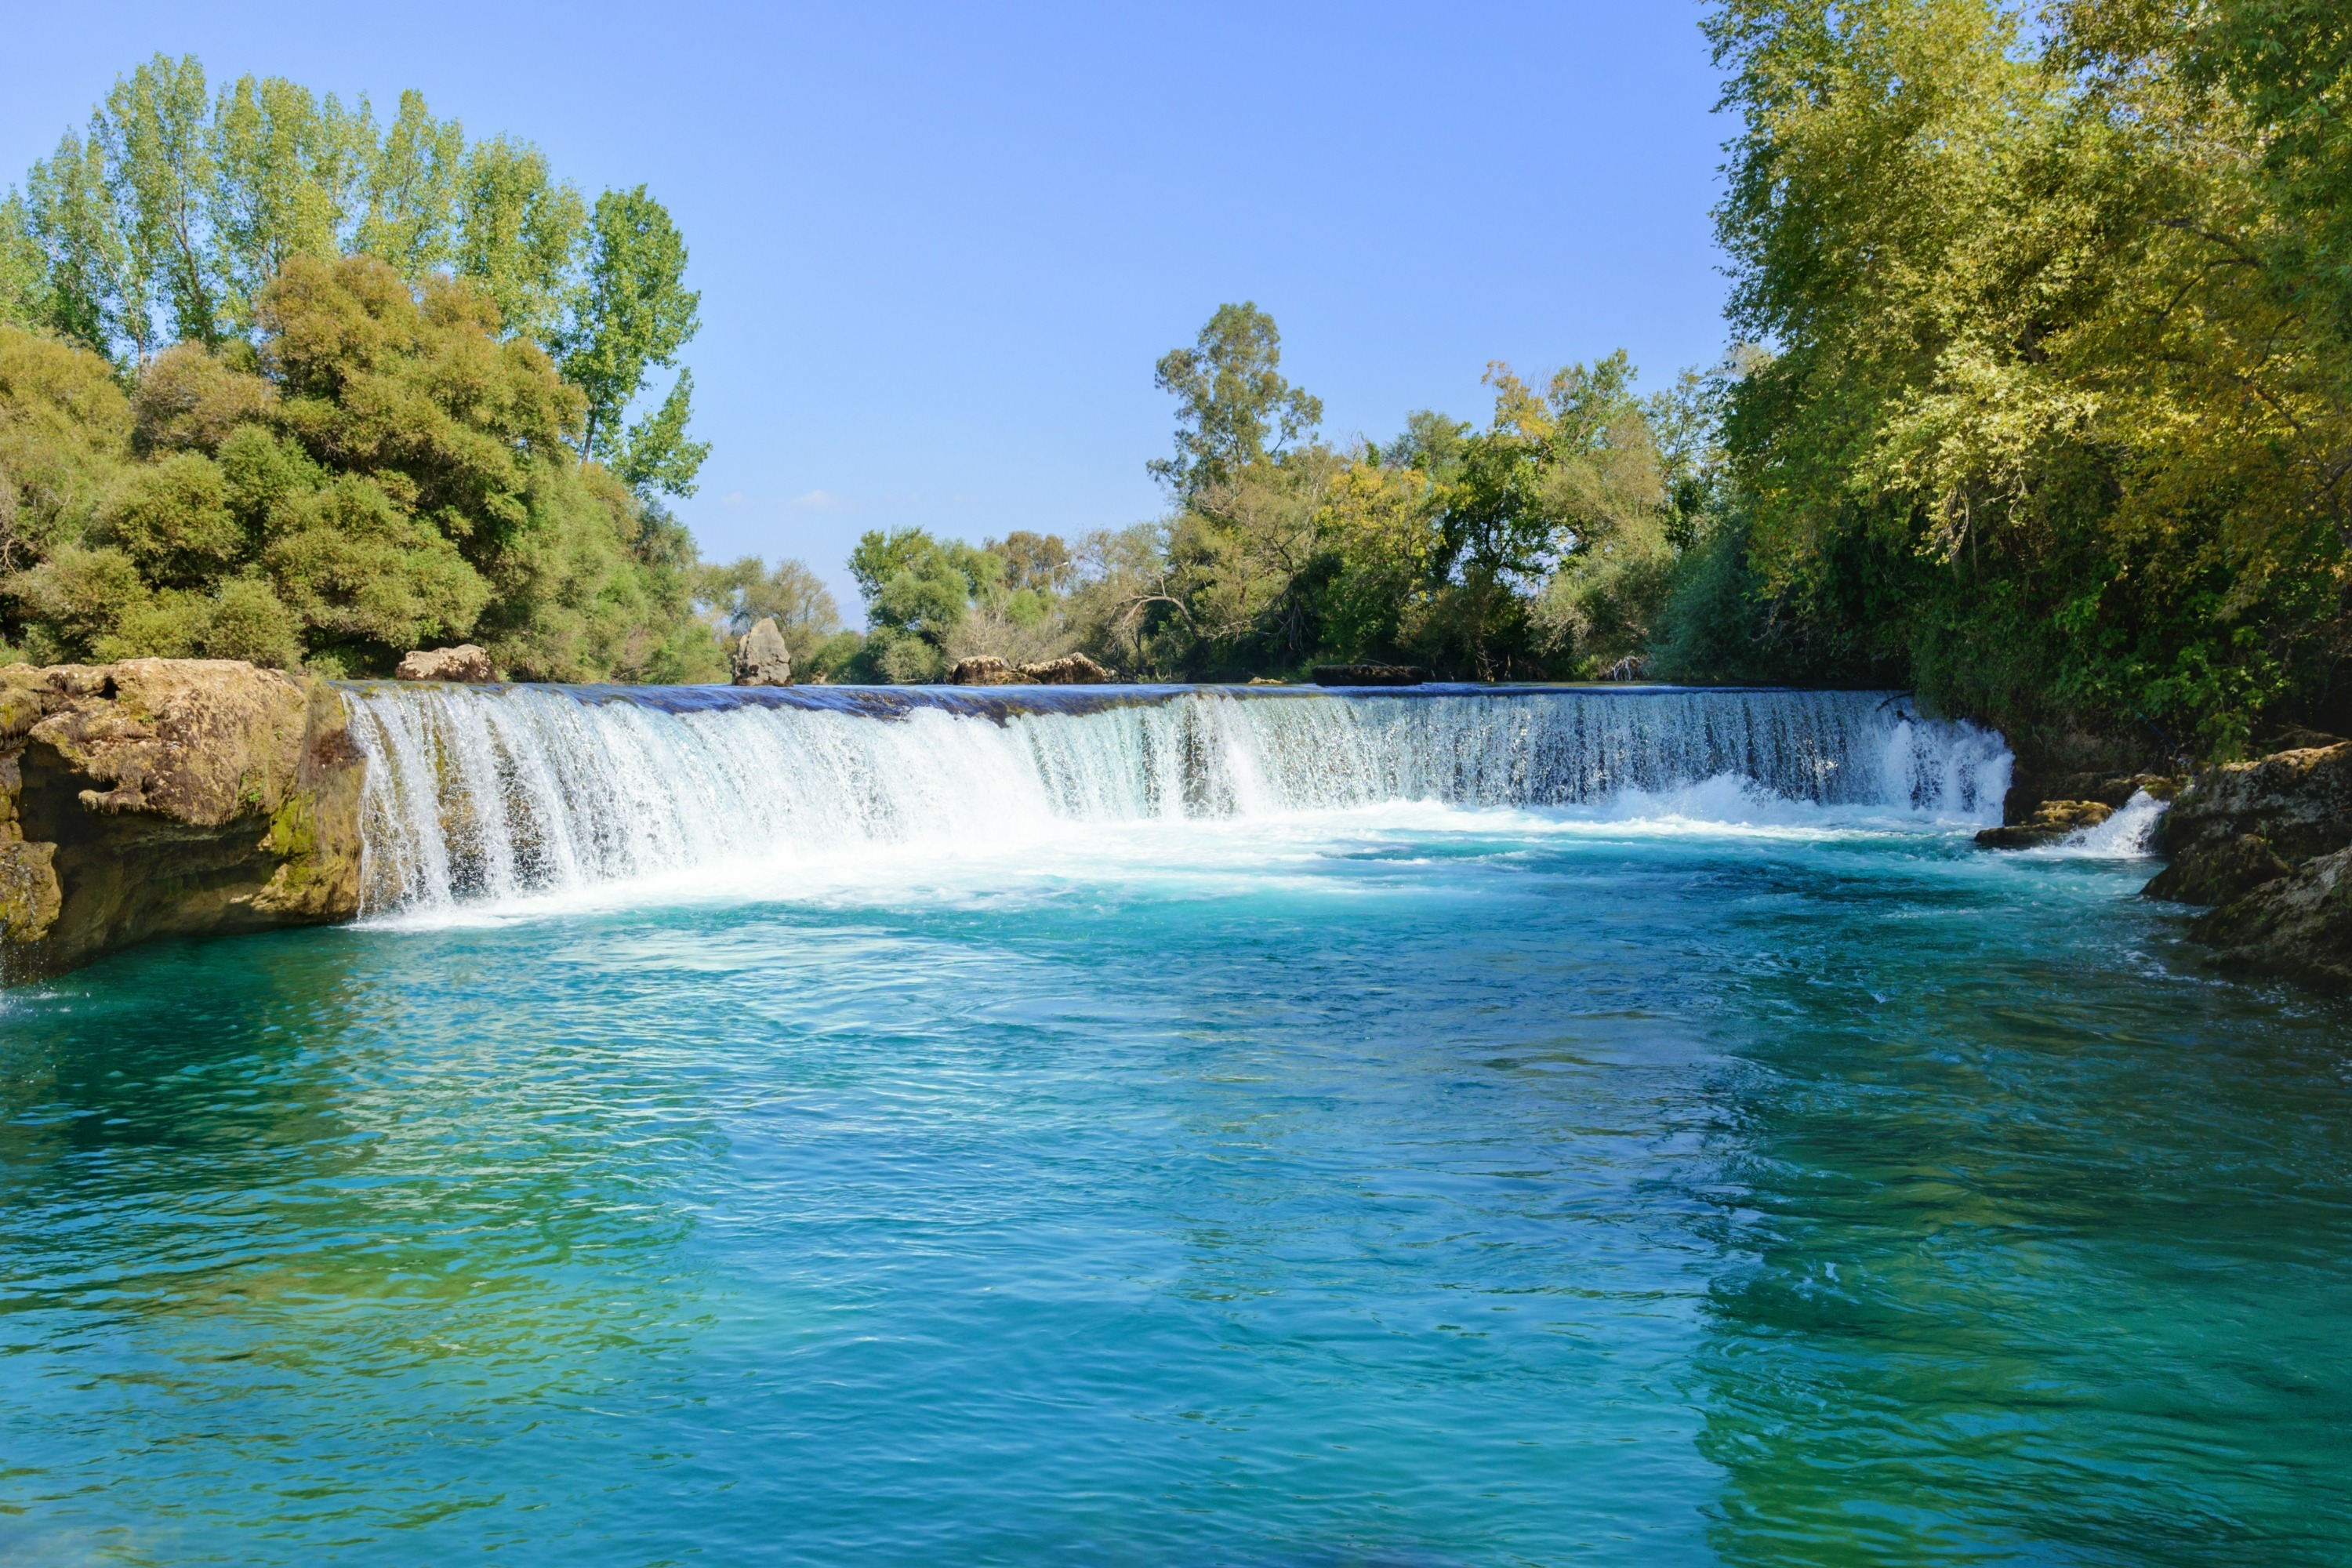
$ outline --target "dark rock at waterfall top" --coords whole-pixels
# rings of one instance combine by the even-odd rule
[[[731,658],[733,685],[740,686],[788,686],[792,684],[792,662],[789,648],[774,617],[767,616],[756,623],[744,634]]]
[[[1022,665],[1020,668],[1021,677],[1031,683],[1057,685],[1067,684],[1107,684],[1113,679],[1112,673],[1084,654],[1072,654],[1055,659]]]
[[[404,656],[395,669],[395,679],[405,681],[440,681],[478,683],[496,681],[498,676],[485,650],[477,645],[468,644],[432,650],[415,650]]]
[[[958,685],[1002,685],[1021,683],[1023,677],[1003,659],[995,656],[976,656],[958,660],[950,672],[950,682]]]
[[[1418,667],[1375,663],[1315,666],[1310,673],[1313,683],[1322,687],[1384,686],[1405,686],[1423,684],[1427,679],[1427,671]]]
[[[1996,849],[2022,849],[2058,842],[2077,831],[2099,826],[2112,817],[2115,808],[2103,802],[2087,800],[2052,800],[2042,803],[2033,816],[2025,821],[1984,830],[1977,834],[1975,841],[1980,847]]]
[[[348,919],[357,911],[360,879],[359,803],[364,760],[349,736],[341,700],[329,687],[235,661],[139,659],[111,665],[0,668],[0,974],[12,981],[60,971],[153,935],[222,932]]]
[[[949,681],[955,685],[1078,684],[1105,684],[1113,680],[1113,674],[1085,655],[1076,654],[1055,659],[1015,666],[994,655],[973,656],[957,661],[949,673]]]
[[[2150,898],[2213,906],[2191,926],[2191,936],[2216,948],[2215,961],[2229,969],[2295,977],[2335,988],[2352,988],[2352,879],[2345,871],[2352,850],[2352,742],[2297,748],[2249,763],[2224,765],[2200,772],[2160,823],[2155,843],[2170,863],[2143,891]]]

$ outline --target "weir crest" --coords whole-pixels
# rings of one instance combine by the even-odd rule
[[[1575,807],[1733,779],[1756,796],[1979,824],[1998,821],[2011,759],[1997,733],[1921,718],[1901,693],[1761,689],[1441,688],[1373,693],[1200,688],[773,689],[369,685],[345,689],[352,735],[366,754],[362,912],[380,914],[579,890],[643,877],[889,844],[1034,836],[1087,823],[1283,814],[1420,800],[1472,807]]]

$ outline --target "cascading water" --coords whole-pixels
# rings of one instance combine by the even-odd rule
[[[1920,719],[1892,693],[1759,690],[1428,689],[1384,694],[1169,688],[979,694],[945,690],[398,687],[363,684],[347,689],[355,734],[371,757],[365,792],[366,909],[373,914],[569,891],[643,877],[914,841],[1029,840],[1076,823],[1257,816],[1420,800],[1469,807],[1569,807],[1731,780],[1748,794],[1963,822],[1997,818],[2010,759],[1997,734]]]

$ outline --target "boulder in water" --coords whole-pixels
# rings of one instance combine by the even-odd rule
[[[2271,879],[2200,918],[2191,927],[2192,937],[2215,948],[2214,961],[2225,969],[2287,977],[2341,992],[2352,991],[2352,847],[2310,859],[2285,875]]]
[[[495,681],[498,676],[485,650],[477,645],[466,644],[439,649],[413,651],[404,657],[395,669],[395,678],[404,681],[441,681],[479,683]]]
[[[2074,832],[2100,826],[2113,816],[2115,808],[2101,802],[2078,800],[2044,801],[2027,821],[1982,830],[1974,841],[1982,847],[2010,850],[2026,848],[2060,842]]]
[[[740,686],[787,686],[792,684],[792,663],[789,649],[775,618],[770,616],[755,623],[740,640],[731,660],[733,684]]]
[[[364,760],[348,734],[341,700],[330,687],[236,661],[139,659],[104,666],[0,668],[0,968],[10,981],[61,971],[152,935],[222,932],[349,919],[358,910],[361,842],[358,810]]]
[[[1322,687],[1406,686],[1423,684],[1428,679],[1427,671],[1418,667],[1377,663],[1314,666],[1310,676],[1315,685]]]
[[[2240,891],[2245,866],[2261,863],[2242,839],[2249,837],[2288,868],[2352,844],[2352,742],[2287,751],[2250,763],[2229,764],[2201,772],[2177,801],[2159,829],[2158,847],[2173,864],[2147,889],[2152,897],[2196,902],[2221,902]],[[2210,896],[2225,886],[2236,889],[2222,897]]]
[[[2214,947],[2223,968],[2290,976],[2340,990],[2352,985],[2352,742],[2293,749],[2250,763],[2225,765],[2200,773],[2159,826],[2157,844],[2170,864],[2143,889],[2147,897],[2214,906],[2191,927],[2191,936]]]

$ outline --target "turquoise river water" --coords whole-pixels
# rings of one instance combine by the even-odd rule
[[[2345,1564],[2352,1550],[2352,1013],[2201,970],[2176,911],[2137,899],[2146,804],[2081,844],[2011,856],[1975,849],[2008,769],[1997,738],[1923,721],[1885,694],[1133,695],[1016,698],[352,689],[370,767],[370,918],[354,927],[152,946],[0,998],[0,1558],[21,1563],[1066,1564],[1438,1568],[1459,1564]]]

